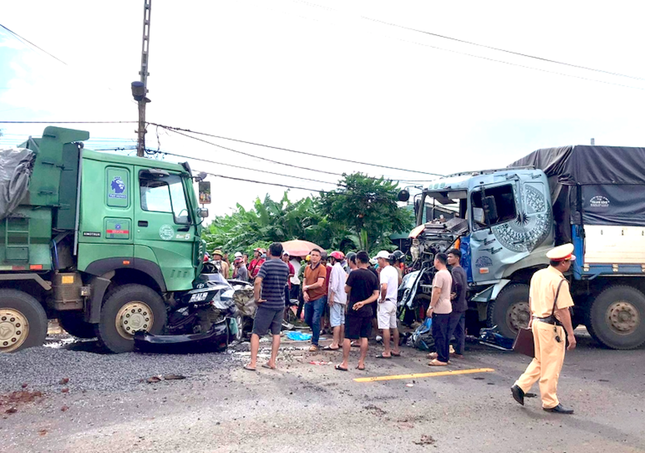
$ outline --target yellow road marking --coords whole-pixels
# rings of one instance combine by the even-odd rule
[[[368,382],[381,381],[405,379],[436,377],[454,375],[459,375],[479,373],[494,372],[494,369],[488,368],[480,368],[476,369],[472,369],[449,371],[422,373],[399,375],[370,377],[353,379],[356,382]]]

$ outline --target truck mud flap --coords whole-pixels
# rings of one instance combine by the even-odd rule
[[[136,332],[134,336],[135,348],[144,352],[159,352],[190,353],[200,351],[225,350],[229,341],[229,334],[227,322],[221,322],[213,326],[208,332],[196,334],[178,335],[153,335],[143,331]]]
[[[111,281],[111,280],[100,277],[91,277],[89,284],[91,288],[91,296],[88,301],[90,305],[85,307],[85,312],[84,321],[93,324],[99,323],[102,304],[105,293]]]

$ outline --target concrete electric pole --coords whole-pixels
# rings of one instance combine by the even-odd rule
[[[138,129],[137,156],[143,157],[145,153],[145,137],[146,131],[145,116],[146,104],[151,101],[147,97],[147,77],[149,76],[148,67],[149,43],[151,8],[152,0],[144,0],[144,11],[143,30],[142,49],[140,77],[140,82],[132,82],[131,86],[133,98],[138,102]]]

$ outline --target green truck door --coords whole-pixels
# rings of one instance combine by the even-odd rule
[[[155,174],[148,169],[135,166],[139,191],[135,201],[136,209],[134,230],[135,244],[135,259],[145,259],[157,262],[161,269],[168,291],[175,291],[192,289],[192,283],[195,277],[195,269],[193,261],[194,245],[194,227],[191,223],[191,214],[188,209],[187,200],[181,176],[177,174]]]

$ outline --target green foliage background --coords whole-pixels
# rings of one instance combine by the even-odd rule
[[[218,247],[229,253],[239,251],[249,253],[256,247],[267,247],[272,241],[282,242],[295,239],[301,239],[313,242],[329,250],[341,250],[346,253],[351,250],[367,249],[370,253],[378,249],[393,249],[389,237],[393,232],[408,231],[413,225],[413,217],[410,211],[397,206],[398,183],[389,180],[372,178],[360,173],[343,176],[338,189],[332,192],[322,192],[317,196],[291,202],[286,191],[280,201],[273,200],[267,195],[264,200],[256,199],[254,207],[247,211],[240,204],[232,214],[216,217],[207,230],[205,238],[209,252]]]

